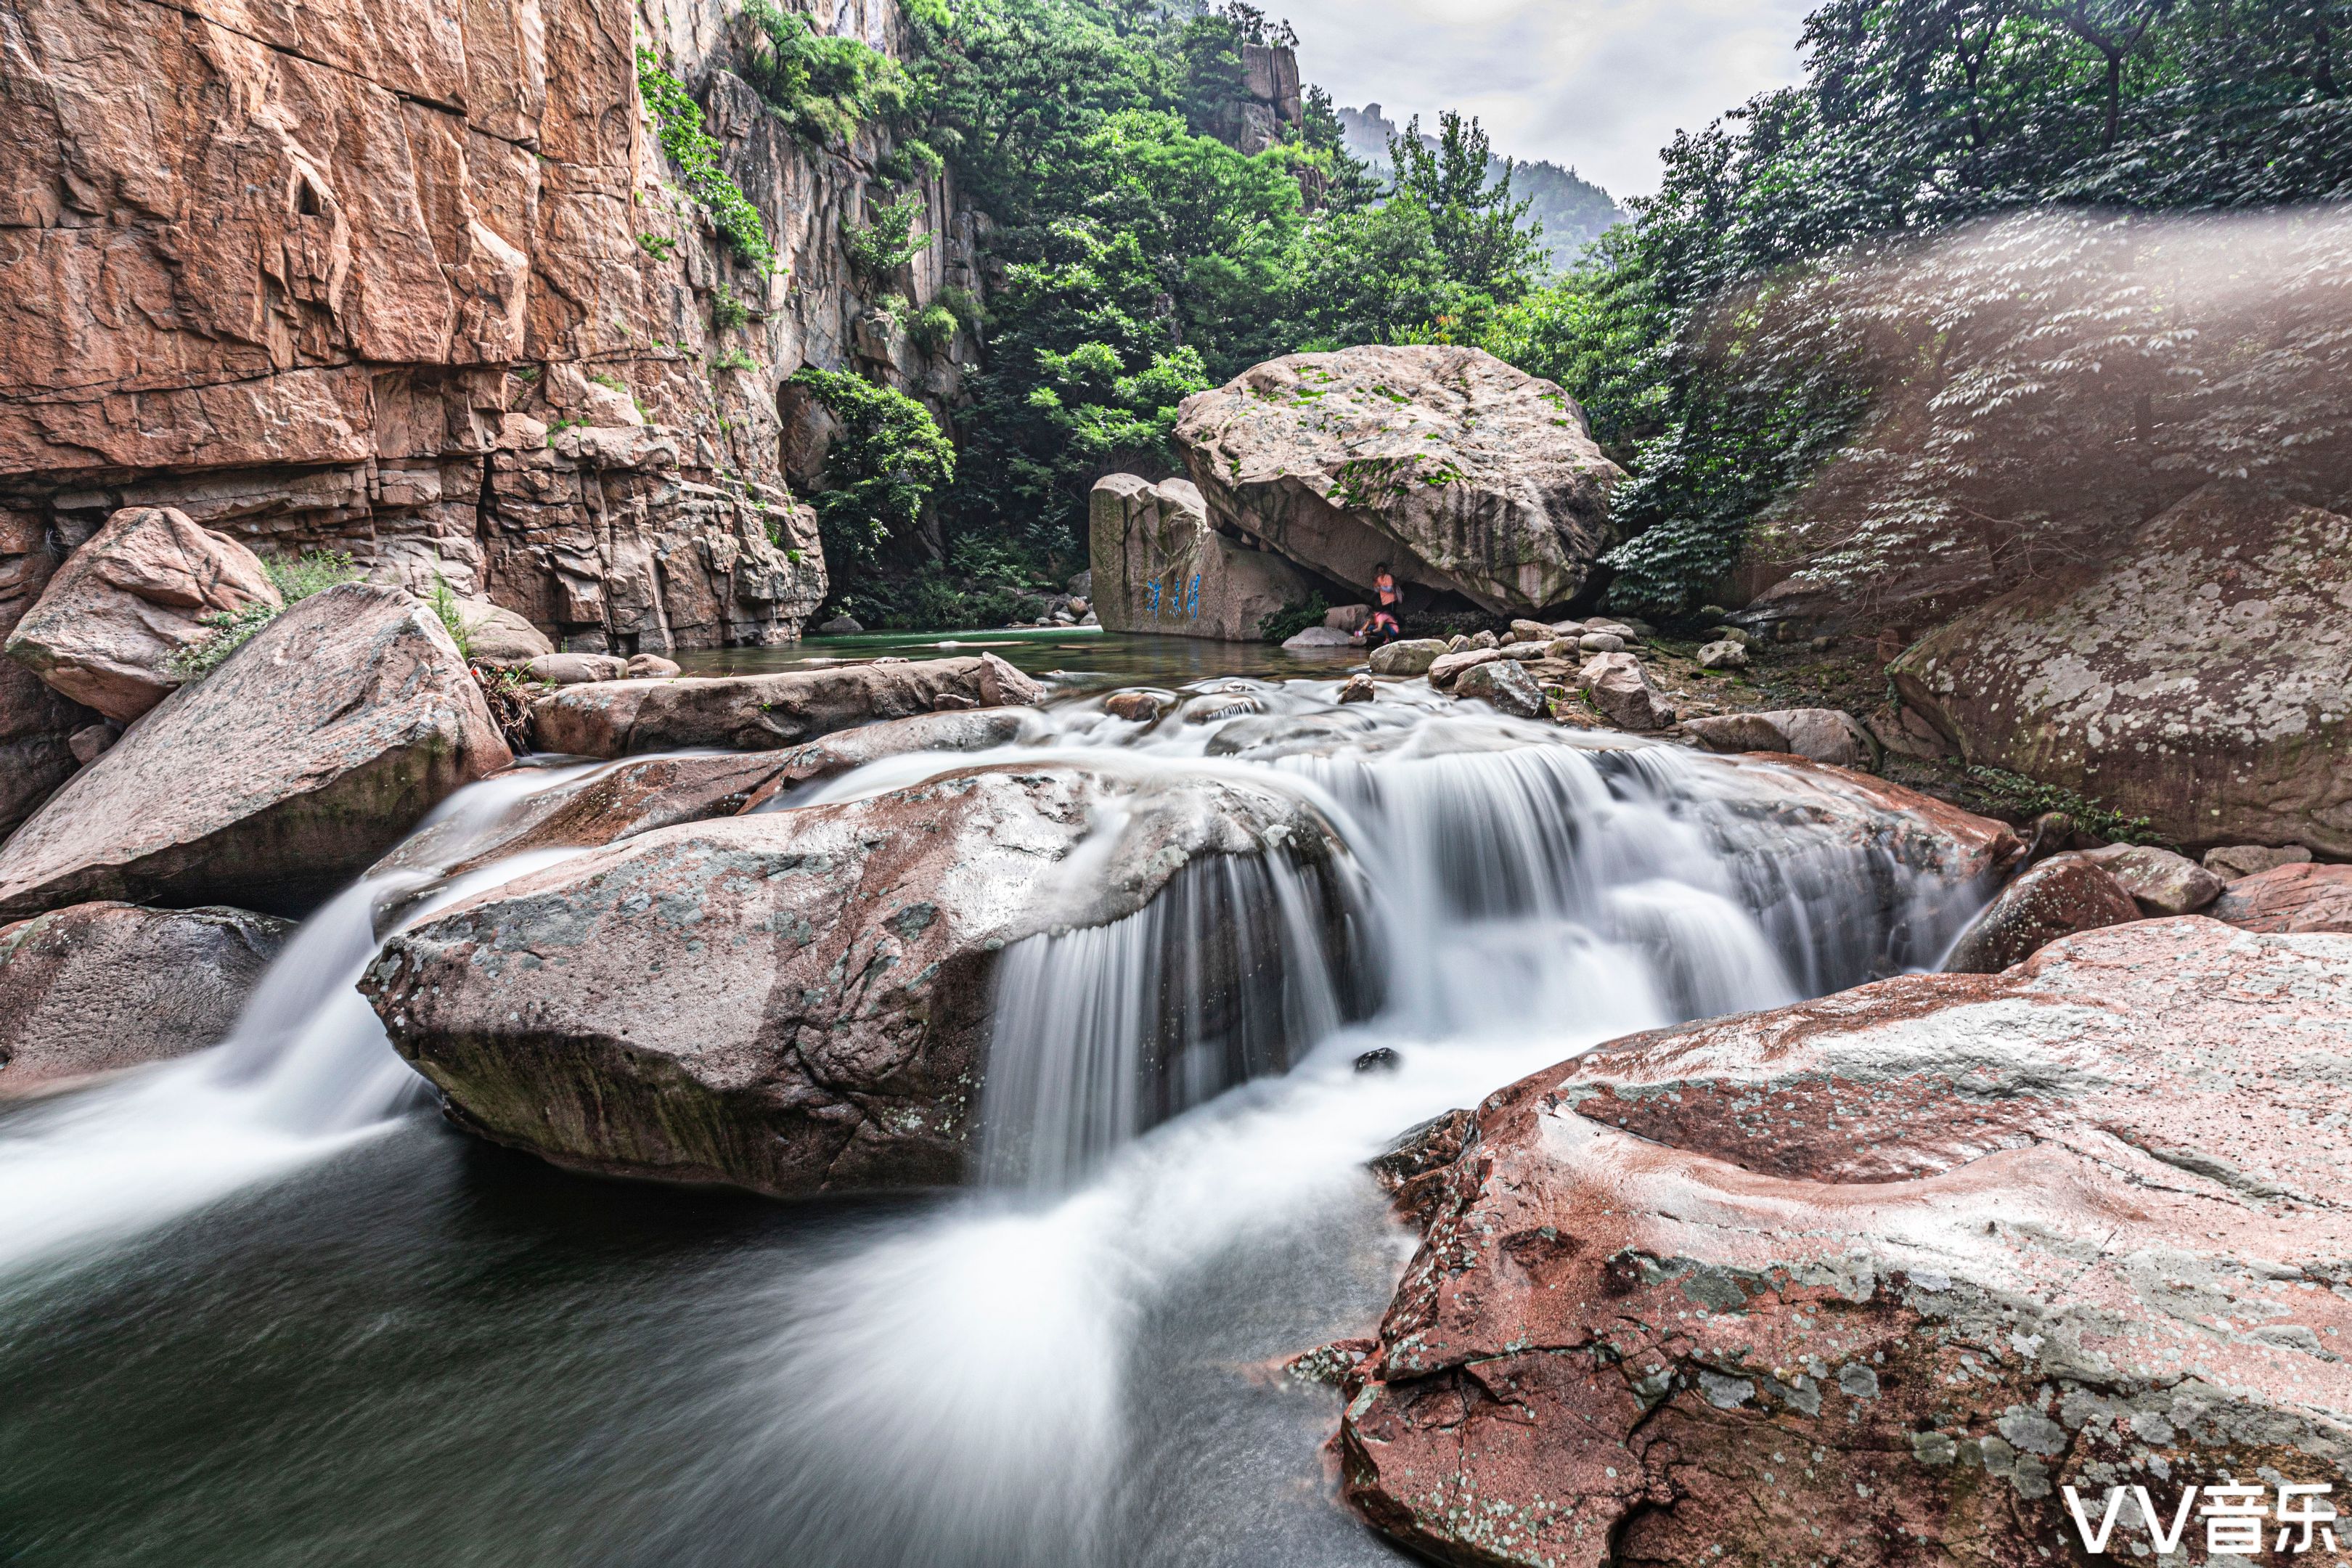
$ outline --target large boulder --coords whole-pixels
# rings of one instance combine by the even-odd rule
[[[730,818],[649,833],[461,904],[393,939],[362,982],[396,1047],[442,1089],[454,1117],[475,1131],[572,1167],[648,1178],[726,1183],[775,1194],[951,1182],[961,1178],[973,1097],[984,1075],[992,973],[1003,947],[1047,929],[1101,925],[1139,910],[1187,867],[1213,857],[1281,855],[1314,868],[1332,863],[1320,821],[1286,796],[1213,780],[1157,784],[1058,768],[993,767],[956,773],[851,803]],[[1064,865],[1107,809],[1123,823],[1107,853]]]
[[[72,700],[124,724],[144,714],[179,686],[183,678],[170,668],[173,658],[214,635],[203,618],[255,605],[277,605],[282,601],[257,558],[241,543],[200,528],[182,512],[169,508],[137,507],[122,509],[67,560],[6,639],[5,652]]]
[[[1183,404],[1175,438],[1214,519],[1330,578],[1369,593],[1382,562],[1404,583],[1465,597],[1492,613],[1530,612],[1573,598],[1612,539],[1607,499],[1622,474],[1591,438],[1581,410],[1554,384],[1526,375],[1478,349],[1437,346],[1368,347],[1277,358]]]
[[[224,907],[163,911],[113,901],[72,906],[0,929],[0,1100],[57,1089],[92,1075],[184,1055],[216,1044],[231,1031],[250,992],[294,928],[287,921]]]
[[[68,700],[17,661],[0,657],[0,838],[4,838],[80,765],[71,738],[99,721],[96,713]],[[0,508],[0,639],[5,639],[35,604],[61,563],[42,521],[32,512]]]
[[[2083,854],[2062,854],[2035,865],[2004,888],[1959,937],[1941,967],[1953,973],[1996,973],[2020,963],[2050,943],[2070,934],[2141,919],[2141,908],[2123,881],[2108,868]]]
[[[1200,490],[1185,479],[1172,479],[1155,485],[1132,474],[1114,474],[1097,482],[1090,499],[1090,573],[1097,588],[1091,602],[1104,629],[1116,632],[1157,633],[1236,641],[1264,641],[1265,618],[1318,591],[1314,579],[1284,556],[1248,547],[1214,531]]]
[[[2149,522],[2117,557],[2080,574],[2040,580],[1962,616],[1915,645],[1889,668],[1905,701],[1957,741],[1969,763],[1995,765],[2093,798],[2183,846],[2297,843],[2336,855],[2352,855],[2352,700],[2347,700],[2346,659],[2352,655],[2352,580],[2340,567],[2352,554],[2352,517],[2266,500],[2246,490],[2209,485]]]
[[[540,750],[605,758],[698,747],[770,751],[875,721],[901,719],[958,707],[1034,706],[1045,698],[1045,689],[992,654],[972,658],[885,662],[754,676],[617,682],[567,688],[541,700],[532,709],[532,731]]]
[[[2210,910],[2214,918],[2248,930],[2273,933],[2314,931],[2352,931],[2352,866],[2294,864],[2232,880],[2224,888]]]
[[[363,870],[452,791],[511,762],[471,674],[433,610],[398,590],[349,584],[310,597],[280,616],[203,680],[177,690],[60,790],[0,848],[0,918],[13,919],[72,903],[115,898],[180,905],[215,901],[274,910],[303,907]]]
[[[1528,1079],[1488,1099],[1427,1207],[1434,1216],[1351,1386],[1339,1441],[1349,1496],[1375,1525],[1432,1562],[1467,1565],[1968,1563],[2011,1568],[2082,1560],[2063,1488],[2074,1487],[2095,1531],[2116,1487],[2126,1488],[2112,1552],[2154,1561],[2130,1486],[2146,1486],[2168,1522],[2189,1486],[2342,1482],[2352,1461],[2352,1366],[2336,1349],[2352,1331],[2352,1304],[2336,1287],[2352,1244],[2352,1128],[2337,1113],[2337,1077],[2352,1055],[2352,938],[2252,936],[2189,916],[2082,934],[1999,976],[1906,976],[1777,1011],[1630,1038]]]

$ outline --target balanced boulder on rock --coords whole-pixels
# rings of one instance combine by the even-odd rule
[[[253,987],[292,931],[289,922],[225,907],[167,911],[113,901],[76,905],[0,929],[0,1099],[58,1089],[96,1074],[178,1057],[219,1043],[233,1027]]]
[[[2352,1459],[2351,1301],[2332,1287],[2352,1250],[2352,1131],[2339,1112],[2338,1065],[2352,1060],[2352,938],[2256,937],[2189,916],[2074,936],[2000,976],[1906,976],[1793,1007],[1630,1038],[1530,1078],[1488,1099],[1425,1209],[1434,1216],[1364,1360],[1349,1372],[1339,1447],[1349,1497],[1376,1526],[1430,1561],[1489,1568],[1600,1568],[1606,1564],[1969,1563],[2007,1568],[2082,1560],[2063,1488],[2076,1488],[2093,1531],[2123,1487],[2116,1558],[2158,1561],[2128,1488],[2145,1486],[2162,1528],[2191,1512],[2185,1489],[2225,1483],[2337,1487]]]
[[[1478,349],[1438,346],[1373,346],[1290,356],[1258,365],[1221,388],[1187,398],[1174,436],[1213,520],[1332,579],[1369,594],[1383,563],[1400,582],[1463,596],[1492,613],[1532,612],[1573,598],[1612,539],[1608,507],[1611,488],[1624,476],[1591,438],[1582,412],[1556,384],[1527,375]]]
[[[148,711],[180,685],[182,677],[170,667],[173,658],[214,635],[203,617],[255,605],[278,605],[281,597],[256,556],[240,543],[200,528],[182,512],[168,508],[137,507],[117,510],[103,527],[68,558],[8,637],[5,650],[72,700],[126,724]]]
[[[307,598],[264,628],[203,680],[176,691],[58,793],[0,848],[0,918],[17,918],[74,902],[121,899],[177,904],[220,901],[274,910],[301,908],[327,895],[389,849],[449,793],[511,762],[471,673],[433,610],[396,589],[347,584]]]
[[[1164,634],[1237,641],[1263,641],[1266,618],[1307,599],[1318,590],[1315,579],[1284,556],[1249,548],[1216,531],[1201,491],[1184,479],[1155,484],[1130,474],[1114,474],[1096,482],[1089,504],[1090,563],[1094,612],[1108,631]]]
[[[1279,855],[1309,868],[1332,863],[1320,821],[1287,796],[1206,779],[1153,784],[1062,768],[997,767],[955,773],[859,801],[666,828],[583,857],[443,912],[391,941],[362,981],[397,1049],[438,1086],[462,1124],[565,1165],[621,1174],[735,1184],[775,1194],[955,1182],[961,1174],[971,1104],[984,1073],[992,972],[1004,946],[1052,928],[1106,924],[1140,910],[1187,866],[1212,857]],[[1108,853],[1065,864],[1106,806],[1124,823]]]
[[[978,658],[865,664],[759,676],[612,682],[563,688],[532,707],[532,731],[540,750],[580,755],[609,757],[700,747],[771,751],[856,725],[940,711],[961,700],[978,707],[1034,706],[1045,697],[1045,689],[992,654]]]

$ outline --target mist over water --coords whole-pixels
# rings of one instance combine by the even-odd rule
[[[976,755],[895,758],[803,792],[786,808],[855,797],[975,764],[1049,761],[1155,776],[1211,773],[1293,793],[1329,824],[1339,862],[1311,865],[1286,849],[1198,865],[1127,921],[1033,937],[1003,956],[973,1191],[926,1199],[777,1205],[566,1178],[440,1128],[353,991],[385,908],[405,921],[543,863],[509,861],[445,885],[426,870],[356,886],[307,924],[223,1047],[0,1120],[0,1288],[20,1329],[0,1334],[0,1376],[32,1391],[0,1429],[0,1513],[28,1544],[127,1563],[497,1562],[967,1565],[1358,1563],[1395,1560],[1332,1502],[1318,1447],[1335,1417],[1331,1395],[1276,1371],[1287,1355],[1370,1328],[1411,1247],[1361,1166],[1402,1131],[1605,1039],[1676,1019],[1777,1004],[1932,958],[1978,900],[1821,827],[1761,811],[1725,762],[1508,721],[1401,687],[1377,704],[1336,708],[1331,682],[1224,680],[1189,689],[1177,714],[1147,731],[1081,700],[1050,710],[1045,742]],[[551,774],[480,784],[444,808],[446,865]],[[154,1413],[181,1387],[216,1389],[251,1377],[273,1394],[201,1436]],[[121,1485],[98,1430],[145,1424],[145,1458],[205,1487]],[[55,1324],[132,1323],[149,1376],[111,1376],[125,1346]]]

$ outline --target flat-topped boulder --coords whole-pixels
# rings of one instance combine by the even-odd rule
[[[135,507],[118,510],[58,569],[37,602],[9,634],[5,650],[63,695],[124,724],[148,712],[183,682],[172,660],[213,635],[204,617],[258,605],[278,605],[281,598],[257,558],[241,543],[202,528],[172,508]]]
[[[1581,591],[1598,558],[1612,542],[1608,496],[1624,476],[1591,439],[1581,409],[1555,384],[1528,375],[1476,348],[1381,345],[1288,356],[1256,366],[1224,386],[1186,399],[1174,437],[1214,521],[1368,595],[1383,562],[1402,583],[1465,597],[1494,614],[1526,613],[1565,603]]]
[[[53,1090],[96,1075],[188,1054],[215,1045],[230,1033],[256,984],[292,931],[290,922],[234,909],[155,910],[118,902],[74,905],[0,929],[0,1100]]]
[[[751,676],[617,681],[566,688],[540,700],[531,710],[532,736],[541,751],[605,757],[701,747],[749,750],[775,750],[857,725],[956,709],[1033,706],[1045,699],[1045,688],[992,653],[974,658],[881,662]]]
[[[1906,703],[1956,742],[1968,763],[2000,767],[2077,793],[2128,817],[2146,817],[2156,836],[2182,846],[2300,845],[2336,857],[2352,856],[2352,709],[2345,671],[2352,652],[2352,580],[2340,568],[2352,554],[2352,517],[2265,499],[2252,489],[2209,485],[2152,521],[2110,559],[2079,572],[2053,574],[1965,614],[1920,640],[1888,668]]]
[[[281,911],[315,902],[367,868],[453,791],[511,762],[471,673],[433,610],[404,592],[349,584],[315,595],[285,612],[201,681],[181,688],[57,792],[0,849],[0,919],[19,918],[71,903],[111,899],[179,905],[222,902]]]
[[[2248,930],[2265,932],[2352,931],[2352,865],[2291,864],[2232,880],[2224,887],[2210,910],[2213,917]]]
[[[1104,629],[1252,642],[1264,640],[1265,618],[1307,599],[1318,589],[1314,578],[1286,557],[1229,539],[1213,529],[1202,492],[1187,479],[1171,479],[1156,485],[1132,474],[1114,474],[1096,482],[1089,502],[1092,605]]]
[[[1220,857],[1277,856],[1327,876],[1334,858],[1321,821],[1286,795],[1209,779],[1150,783],[1056,765],[964,771],[854,802],[733,817],[648,832],[460,904],[394,938],[362,982],[398,1050],[442,1090],[453,1118],[472,1130],[568,1166],[621,1175],[732,1184],[776,1194],[952,1183],[962,1177],[972,1103],[987,1069],[987,1025],[997,956],[1009,945],[1047,930],[1107,924],[1139,910],[1189,867]],[[1108,809],[1122,824],[1106,853],[1065,865]],[[1213,941],[1187,956],[1214,968]]]
[[[2161,1520],[2191,1516],[2185,1489],[2223,1483],[2342,1485],[2352,1454],[2352,1305],[2336,1285],[2352,1246],[2352,1131],[2338,1113],[2338,1077],[2352,1061],[2352,937],[2252,935],[2193,915],[2072,936],[2000,976],[1906,976],[1796,1006],[1624,1039],[1490,1097],[1441,1175],[1412,1178],[1427,1232],[1349,1388],[1339,1443],[1349,1497],[1377,1527],[1431,1562],[1591,1568],[1606,1563],[1880,1563],[1896,1557],[2026,1568],[2077,1559],[2070,1486],[2095,1531],[2116,1488],[2123,1497],[2111,1553],[2155,1562],[2130,1487],[2146,1486]]]

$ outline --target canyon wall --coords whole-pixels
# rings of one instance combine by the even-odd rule
[[[932,244],[891,280],[857,279],[842,242],[844,217],[862,222],[887,133],[870,127],[831,147],[806,146],[729,68],[744,26],[730,0],[0,0],[0,622],[14,624],[59,560],[122,505],[168,505],[260,551],[347,550],[377,580],[423,588],[435,577],[520,612],[568,647],[628,652],[791,641],[824,595],[826,578],[813,513],[793,498],[780,464],[777,387],[803,364],[864,369],[951,415],[973,347],[962,334],[928,353],[877,303],[894,292],[922,307],[952,282],[979,295],[980,216],[964,209],[945,174],[920,181]],[[666,156],[637,79],[639,47],[649,47],[706,107],[723,165],[762,214],[778,261],[765,273],[728,252]],[[71,769],[61,736],[89,718],[11,674],[0,677],[0,748],[36,796]],[[893,0],[818,0],[817,26],[898,54],[905,28]],[[0,798],[0,829],[22,804]]]

